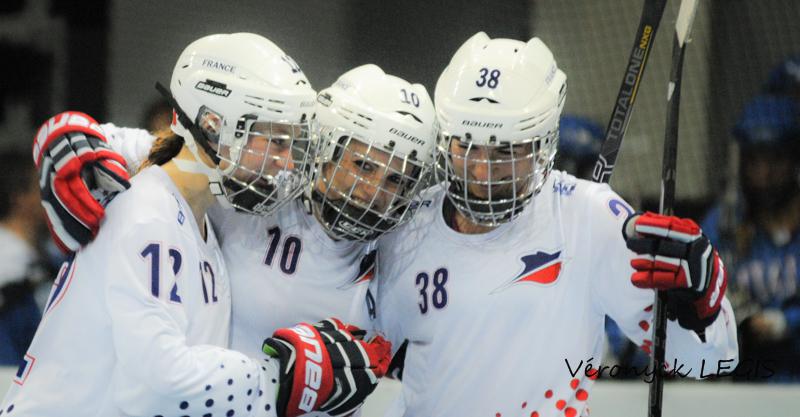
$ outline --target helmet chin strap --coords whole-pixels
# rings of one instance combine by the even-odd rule
[[[191,132],[187,129],[178,121],[171,125],[171,129],[175,134],[184,138],[184,143],[190,151],[194,157],[194,160],[189,160],[177,158],[173,158],[172,161],[179,170],[188,173],[205,175],[209,181],[209,188],[212,194],[223,207],[228,208],[233,208],[226,196],[224,192],[223,179],[220,173],[217,169],[209,167],[203,163],[197,145]]]

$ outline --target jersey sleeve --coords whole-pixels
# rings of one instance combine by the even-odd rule
[[[634,253],[628,250],[621,232],[624,221],[633,211],[627,203],[606,185],[601,185],[590,193],[589,212],[585,218],[590,219],[590,242],[596,245],[593,251],[593,263],[601,268],[603,272],[592,277],[590,281],[595,299],[595,304],[601,313],[610,316],[620,327],[627,337],[649,354],[653,349],[652,344],[653,306],[655,294],[653,290],[636,288],[630,281],[633,270],[629,263]],[[676,321],[668,320],[666,353],[665,357],[670,369],[696,378],[713,373],[733,370],[738,362],[738,349],[735,322],[731,303],[725,298],[719,316],[705,331],[705,341],[693,331],[682,328]]]
[[[111,123],[101,124],[101,129],[105,132],[109,145],[113,150],[123,156],[128,166],[128,170],[131,175],[135,174],[141,165],[147,158],[151,148],[156,138],[145,129],[118,127]]]
[[[400,292],[400,288],[392,288],[397,286],[399,279],[391,271],[390,263],[385,262],[386,256],[381,256],[383,252],[379,247],[376,260],[375,276],[370,282],[366,292],[365,305],[370,325],[368,336],[379,334],[391,342],[393,357],[404,341],[404,330],[402,326],[402,320],[398,320],[402,315],[398,299],[403,297],[392,297],[393,289]],[[395,292],[394,295],[399,295]]]
[[[169,267],[168,252],[161,253],[160,260],[153,255],[157,247],[181,250],[176,241],[167,231],[174,230],[174,225],[150,221],[144,224],[135,224],[127,232],[116,237],[119,244],[110,266],[106,271],[108,282],[105,292],[117,362],[111,379],[114,402],[127,415],[235,415],[240,416],[275,415],[278,364],[272,359],[253,359],[234,351],[211,345],[188,345],[185,337],[186,329],[192,318],[187,316],[181,304],[172,299],[170,288],[175,283],[160,278],[172,274],[161,274],[160,267]]]

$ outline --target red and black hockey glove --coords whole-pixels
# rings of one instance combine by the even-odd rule
[[[325,412],[332,416],[344,416],[356,410],[376,387],[379,379],[385,374],[391,359],[391,343],[379,336],[367,342],[358,339],[364,333],[356,327],[342,324],[338,319],[330,318],[313,325],[303,323],[291,328],[278,329],[271,338],[264,340],[263,351],[269,355],[278,358],[280,362],[280,377],[277,404],[277,414],[282,417],[292,417],[315,411]]]
[[[636,214],[628,218],[623,227],[623,234],[628,248],[637,254],[630,262],[635,271],[630,279],[636,287],[664,290],[668,291],[667,315],[671,320],[677,319],[681,327],[701,332],[716,319],[727,287],[727,275],[723,264],[718,254],[694,220],[649,213]]]
[[[39,173],[41,196],[51,234],[60,248],[66,252],[75,251],[88,243],[96,236],[99,224],[104,215],[103,201],[130,186],[124,158],[109,148],[104,134],[95,120],[84,113],[68,111],[52,117],[39,128],[33,143],[33,158]]]

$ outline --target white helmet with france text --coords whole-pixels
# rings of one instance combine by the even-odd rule
[[[184,139],[187,146],[198,159],[196,163],[175,159],[181,169],[204,173],[209,177],[211,190],[224,205],[232,206],[238,210],[261,215],[272,213],[284,203],[297,197],[308,183],[315,150],[310,137],[316,93],[294,60],[265,37],[249,33],[209,35],[192,42],[181,54],[173,70],[169,93],[160,88],[171,100],[177,116],[171,129]],[[204,153],[217,165],[214,169],[200,162],[200,153]]]

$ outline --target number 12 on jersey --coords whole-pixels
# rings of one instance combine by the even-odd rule
[[[161,278],[161,267],[162,245],[159,243],[149,243],[140,253],[142,260],[149,263],[150,269],[150,285],[151,293],[155,298],[160,298]],[[205,304],[217,302],[218,298],[216,294],[215,276],[211,266],[206,260],[200,264],[200,274]],[[182,267],[182,256],[180,251],[174,247],[167,250],[167,255],[171,263],[171,267],[173,275],[172,285],[169,295],[169,301],[176,303],[181,303],[181,298],[178,292],[177,280]],[[210,295],[207,287],[211,287]]]

